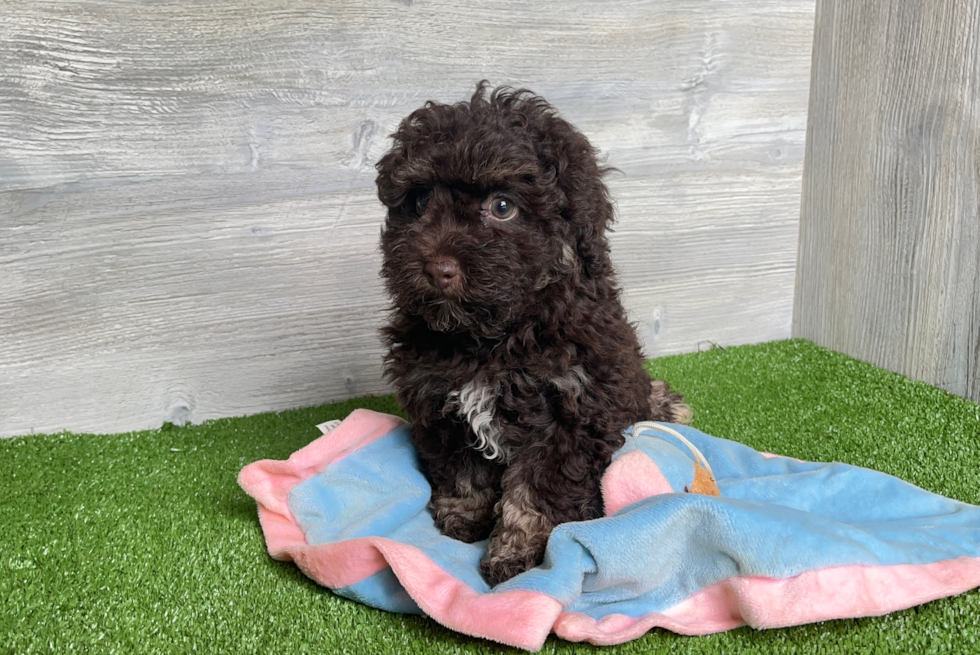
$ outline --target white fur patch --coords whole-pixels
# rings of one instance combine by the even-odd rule
[[[457,414],[470,425],[476,439],[472,446],[490,460],[503,460],[505,454],[500,441],[500,433],[494,419],[493,408],[497,392],[496,388],[471,381],[463,386],[461,390],[450,394],[449,400],[457,405]]]
[[[561,253],[554,266],[542,273],[539,277],[535,286],[536,290],[540,290],[559,279],[571,271],[576,267],[577,256],[573,247],[567,243],[563,243]]]

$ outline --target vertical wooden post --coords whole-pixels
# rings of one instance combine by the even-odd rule
[[[793,334],[980,401],[980,169],[980,0],[869,0],[865,2],[817,0]]]

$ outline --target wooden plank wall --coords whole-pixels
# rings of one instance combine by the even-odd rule
[[[453,101],[468,97],[479,78],[535,89],[582,129],[623,173],[609,177],[621,220],[612,242],[629,306],[651,356],[790,336],[814,0],[501,1],[415,0],[235,0],[228,2],[106,0],[24,1],[4,4],[0,41],[0,436],[61,430],[111,432],[316,404],[355,395],[384,392],[377,335],[386,304],[377,275],[381,207],[375,196],[373,166],[399,119],[428,99]]]
[[[811,90],[809,130],[804,181],[794,334],[980,402],[980,67],[980,0],[947,0],[936,2],[818,0]]]

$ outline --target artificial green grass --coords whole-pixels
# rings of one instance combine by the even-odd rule
[[[450,632],[424,617],[388,614],[338,597],[309,581],[291,564],[275,562],[267,556],[253,503],[234,482],[240,468],[263,457],[282,459],[318,436],[316,423],[344,416],[356,406],[398,413],[391,397],[359,399],[320,407],[127,434],[29,436],[0,442],[0,652],[190,653],[487,653],[519,651]],[[842,461],[892,473],[932,491],[980,505],[980,405],[796,339],[662,358],[649,363],[650,371],[684,393],[695,412],[694,425],[707,433],[741,441],[758,449],[818,461]],[[878,618],[833,621],[785,629],[759,631],[745,628],[706,637],[681,637],[657,628],[633,643],[603,648],[548,639],[545,653],[903,653],[980,652],[980,592],[975,591]]]

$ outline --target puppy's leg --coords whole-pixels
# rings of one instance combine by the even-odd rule
[[[688,424],[694,416],[690,407],[685,403],[682,395],[670,390],[669,385],[661,380],[652,380],[650,398],[651,420]]]
[[[502,478],[503,495],[496,508],[497,520],[486,555],[481,563],[481,571],[491,585],[495,585],[541,563],[548,539],[554,527],[560,523],[590,519],[601,516],[601,497],[599,481],[606,464],[588,454],[589,448],[577,448],[574,452],[559,456],[551,449],[540,449],[538,453],[524,452],[516,456]]]
[[[429,506],[436,524],[440,531],[447,536],[468,543],[485,539],[490,535],[493,524],[493,509],[499,497],[500,470],[478,457],[473,457],[463,450],[452,468],[452,473],[440,477],[442,483],[434,487]]]
[[[481,563],[481,571],[492,587],[541,563],[549,536],[556,524],[537,505],[533,488],[526,484],[519,484],[505,491],[498,505],[499,517],[491,538],[487,553]]]
[[[440,421],[438,425],[423,429],[413,429],[413,437],[432,489],[429,507],[437,527],[447,536],[469,543],[487,538],[493,526],[493,509],[500,496],[501,466],[487,460],[467,445],[466,426],[454,421]]]

